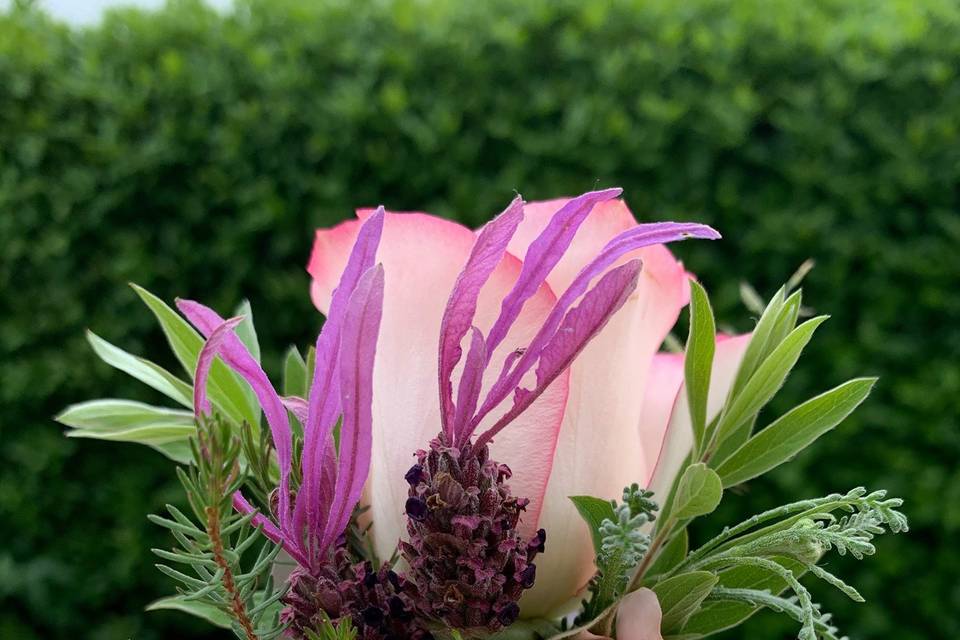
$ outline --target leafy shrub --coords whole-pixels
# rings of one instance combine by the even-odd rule
[[[861,639],[958,637],[960,623],[944,612],[960,609],[960,552],[949,542],[960,530],[960,393],[959,192],[960,174],[960,6],[948,0],[827,0],[549,1],[387,0],[377,3],[247,0],[225,16],[194,2],[174,2],[158,12],[116,11],[93,29],[69,29],[26,7],[0,14],[0,463],[0,638],[204,638],[201,626],[171,614],[140,615],[141,606],[168,589],[147,551],[165,540],[143,517],[177,495],[172,468],[149,450],[64,439],[49,417],[68,403],[113,392],[127,398],[143,392],[97,362],[83,340],[86,326],[134,352],[164,354],[160,335],[125,283],[132,279],[168,297],[188,295],[230,308],[244,295],[251,300],[273,372],[287,342],[306,343],[320,320],[309,303],[304,265],[314,227],[333,224],[360,203],[426,209],[476,224],[507,202],[515,189],[532,199],[579,192],[596,184],[620,184],[640,217],[702,220],[726,233],[725,242],[684,245],[677,250],[710,289],[718,314],[743,331],[751,326],[736,293],[740,277],[769,295],[805,257],[817,259],[804,297],[832,317],[782,396],[783,407],[855,374],[882,375],[876,393],[848,424],[794,462],[722,506],[728,521],[780,502],[868,482],[906,497],[914,535],[882,541],[887,548],[870,567],[842,567],[872,604],[858,609],[837,598],[826,603]],[[751,637],[786,637],[773,617],[760,616],[744,632]]]

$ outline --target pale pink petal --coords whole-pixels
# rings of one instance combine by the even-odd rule
[[[570,394],[540,523],[549,533],[545,552],[538,560],[538,581],[521,603],[524,617],[546,614],[585,587],[593,573],[593,553],[588,530],[567,496],[588,495],[618,499],[624,486],[642,480],[640,465],[645,455],[637,432],[650,363],[689,297],[689,285],[686,271],[664,246],[656,245],[627,253],[615,265],[639,258],[644,262],[636,290],[599,335],[587,346],[570,368]],[[581,228],[568,251],[547,280],[555,290],[565,291],[588,262],[595,258],[616,235],[638,226],[622,201],[616,200],[598,204]],[[524,220],[511,245],[511,251],[525,251],[524,239],[529,239],[563,201],[526,205]]]
[[[476,237],[471,230],[443,219],[419,213],[403,214],[387,213],[378,258],[388,275],[374,376],[373,425],[373,453],[366,491],[377,552],[383,559],[390,556],[405,530],[404,506],[407,490],[403,476],[414,462],[414,451],[423,447],[441,431],[437,358],[441,318],[455,281],[470,254]],[[563,375],[511,427],[498,437],[492,448],[493,457],[516,470],[511,483],[515,495],[527,496],[532,502],[523,521],[524,531],[533,533],[553,459],[553,450],[567,394],[567,375]],[[312,295],[321,311],[328,311],[331,293],[343,269],[359,223],[353,221],[327,231],[319,230],[309,270],[313,276]],[[522,265],[510,254],[505,255],[481,291],[473,324],[482,331],[489,330],[500,311],[500,302],[516,281]],[[510,352],[529,343],[556,299],[549,287],[543,286],[525,305],[522,314],[494,356],[499,363]],[[487,389],[498,373],[492,366],[483,379]],[[454,370],[454,385],[461,378],[462,366]]]
[[[652,440],[659,437],[662,442],[659,455],[648,483],[648,488],[658,496],[667,495],[675,477],[693,445],[693,434],[686,394],[683,390],[683,358],[674,354],[663,354],[655,359],[653,375],[660,379],[657,384],[648,387],[646,405],[641,430],[642,438]],[[750,334],[734,336],[718,335],[708,397],[707,420],[711,420],[718,414],[724,403],[750,339]],[[675,388],[673,395],[675,400],[668,415],[663,409],[664,398],[670,397],[670,388]]]
[[[621,602],[618,609],[616,626],[617,632],[617,640],[663,640],[660,630],[662,618],[662,612],[655,593],[650,589],[642,588],[625,596]]]

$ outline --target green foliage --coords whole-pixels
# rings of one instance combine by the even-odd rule
[[[191,439],[192,463],[188,471],[178,466],[177,472],[193,514],[193,520],[172,504],[165,506],[170,517],[148,516],[150,521],[168,530],[178,543],[174,550],[152,549],[153,553],[169,564],[157,564],[157,568],[177,583],[178,596],[163,599],[147,609],[175,608],[201,617],[215,624],[229,628],[242,640],[271,640],[280,636],[285,628],[278,623],[279,601],[285,590],[274,589],[271,571],[282,546],[267,542],[259,530],[250,525],[256,513],[242,515],[234,510],[231,497],[246,483],[240,464],[241,443],[227,422],[218,417],[199,421],[196,437]],[[249,564],[242,559],[250,551],[257,552],[256,559]]]
[[[712,518],[729,523],[793,497],[871,481],[908,498],[917,544],[892,539],[866,571],[839,557],[836,562],[872,605],[851,610],[842,595],[824,594],[824,603],[863,638],[915,640],[960,636],[960,622],[941,613],[960,608],[960,553],[952,542],[960,530],[960,384],[957,277],[959,271],[960,89],[960,8],[951,0],[819,1],[639,0],[343,3],[242,0],[237,11],[222,15],[185,0],[157,12],[119,11],[98,27],[71,31],[30,10],[0,14],[0,345],[0,517],[0,638],[204,638],[204,627],[175,614],[138,615],[143,602],[166,593],[166,578],[144,569],[163,534],[143,521],[142,512],[179,499],[165,460],[146,447],[64,438],[49,418],[69,404],[110,394],[161,406],[163,398],[97,363],[82,334],[87,326],[135,354],[164,354],[164,337],[124,284],[133,279],[166,299],[186,295],[211,302],[225,315],[243,297],[253,300],[264,345],[308,344],[318,324],[303,271],[314,227],[335,224],[361,203],[430,210],[475,225],[502,208],[515,189],[532,199],[575,193],[600,183],[621,185],[640,219],[703,220],[725,233],[723,242],[679,245],[674,250],[708,287],[720,330],[754,328],[740,312],[739,279],[768,295],[807,257],[818,262],[805,281],[805,295],[832,316],[768,410],[773,418],[813,394],[865,372],[882,378],[868,403],[835,432],[740,495],[728,495]],[[781,637],[794,630],[774,616],[758,616],[733,637]],[[149,364],[127,359],[142,375],[170,388]],[[911,568],[932,566],[938,570],[914,573],[908,589],[891,589]],[[267,371],[280,374],[282,352],[263,352]],[[175,358],[156,363],[174,372]]]
[[[705,636],[727,628],[743,620],[760,607],[766,607],[788,615],[801,623],[800,640],[839,640],[836,628],[829,624],[830,617],[823,614],[799,579],[806,571],[826,582],[855,602],[865,601],[858,591],[818,564],[827,551],[836,550],[841,556],[849,553],[858,560],[875,553],[874,537],[889,531],[893,533],[907,532],[907,517],[897,510],[903,504],[901,499],[887,499],[885,491],[867,492],[861,487],[844,494],[832,494],[824,498],[793,503],[760,514],[724,531],[692,553],[663,577],[655,587],[698,572],[716,572],[718,581],[724,571],[747,569],[762,579],[750,587],[721,584],[719,590],[711,590],[701,600],[722,603],[730,607],[723,616],[709,609],[692,621],[693,612],[670,632]],[[784,598],[779,595],[786,588],[794,593],[794,598]],[[747,605],[745,612],[736,612],[735,605]],[[797,564],[792,568],[783,558]],[[691,629],[685,626],[692,620]]]
[[[585,625],[602,614],[623,595],[634,570],[648,551],[651,541],[649,536],[644,530],[650,522],[654,521],[658,505],[651,499],[653,494],[634,484],[624,488],[621,503],[583,496],[571,498],[590,529],[596,551],[597,574],[590,583],[590,596],[583,604],[583,610],[575,621],[575,625]]]

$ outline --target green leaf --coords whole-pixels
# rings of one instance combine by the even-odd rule
[[[702,603],[701,607],[689,619],[682,629],[684,633],[706,636],[738,626],[760,609],[739,601],[715,600],[711,598]],[[774,594],[782,593],[788,586],[781,576],[763,568],[751,566],[738,566],[718,572],[718,587],[768,590]],[[803,575],[804,567],[800,562],[785,557],[776,557],[772,559],[784,566],[798,576]]]
[[[192,386],[152,362],[133,355],[117,347],[88,330],[86,337],[93,350],[100,359],[107,364],[133,377],[186,407],[192,407]]]
[[[691,280],[690,328],[684,365],[685,383],[694,438],[694,446],[697,451],[703,451],[706,429],[707,403],[716,339],[716,332],[712,309],[706,292],[700,284]]]
[[[661,630],[665,635],[679,633],[690,618],[699,608],[702,602],[709,594],[718,580],[717,576],[711,572],[695,571],[674,576],[658,583],[652,587],[660,604],[662,612]]]
[[[571,496],[570,499],[574,504],[581,516],[589,527],[594,546],[595,553],[600,553],[602,538],[599,532],[600,526],[605,519],[616,520],[613,507],[609,501],[590,496]]]
[[[146,607],[145,611],[170,610],[177,610],[203,619],[216,627],[230,629],[233,621],[229,615],[214,605],[187,599],[183,596],[169,596],[155,601]]]
[[[776,323],[785,300],[785,292],[782,287],[773,297],[758,321],[743,357],[728,397],[728,402],[739,393],[749,380],[756,368],[776,345],[769,346],[770,336]]]
[[[306,374],[306,365],[296,346],[291,346],[287,352],[284,360],[283,377],[283,394],[286,396],[292,396],[307,397],[308,384]]]
[[[77,429],[119,429],[163,425],[194,426],[194,418],[192,413],[188,411],[158,407],[135,401],[111,399],[101,399],[70,405],[54,419],[67,426]]]
[[[702,463],[696,463],[687,467],[680,479],[674,499],[672,514],[678,520],[692,518],[710,513],[716,509],[722,497],[723,486],[717,473]]]
[[[70,406],[54,419],[72,428],[66,436],[136,443],[152,447],[175,461],[184,463],[192,458],[188,439],[196,433],[192,412],[163,408],[126,400],[102,399]]]
[[[796,327],[802,304],[802,292],[798,290],[786,298],[782,307],[779,312],[775,323],[773,327],[768,345],[767,355],[783,341]]]
[[[656,558],[647,571],[645,575],[654,578],[661,574],[665,573],[680,564],[686,558],[689,548],[689,538],[687,530],[684,528],[677,534],[672,537],[667,544],[662,547]]]
[[[245,299],[239,304],[234,313],[234,316],[241,316],[245,319],[236,327],[235,332],[257,362],[261,362],[261,352],[254,324],[252,309],[248,300]]]
[[[876,378],[859,378],[847,382],[807,401],[788,412],[749,440],[720,465],[717,471],[726,487],[741,483],[756,477],[789,460],[822,435],[835,427],[864,401],[876,382]]]
[[[156,296],[135,284],[130,284],[158,320],[172,350],[184,368],[192,377],[204,340],[183,318]],[[256,431],[259,427],[259,407],[251,404],[247,390],[249,386],[217,359],[211,368],[208,384],[209,398],[236,424],[247,422]]]
[[[248,300],[243,300],[235,310],[234,315],[243,317],[241,323],[236,327],[235,332],[238,337],[250,352],[253,358],[259,363],[261,360],[261,354],[258,339],[254,325],[252,310]],[[243,387],[246,398],[247,406],[255,409],[260,406],[255,393],[252,388],[244,382],[241,386]]]
[[[826,320],[828,316],[821,316],[807,321],[792,331],[770,354],[757,369],[741,391],[724,410],[717,427],[718,441],[722,442],[729,432],[757,414],[781,387],[818,326]]]

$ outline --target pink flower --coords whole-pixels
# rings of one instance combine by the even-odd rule
[[[546,551],[538,561],[536,586],[522,600],[523,616],[544,615],[564,605],[583,588],[594,571],[588,531],[569,501],[570,494],[617,498],[626,484],[651,481],[667,434],[669,417],[679,387],[668,388],[666,406],[645,410],[644,396],[657,351],[688,299],[688,275],[665,247],[657,243],[692,237],[719,237],[707,227],[690,224],[638,225],[614,189],[565,200],[524,204],[519,199],[480,232],[425,213],[387,213],[377,258],[390,278],[383,299],[383,320],[374,372],[372,456],[364,501],[370,504],[375,546],[380,557],[390,557],[404,533],[405,474],[413,462],[413,453],[442,430],[461,443],[474,434],[479,443],[494,437],[490,456],[512,468],[511,493],[530,499],[520,530],[528,537],[541,526],[548,531]],[[350,221],[318,232],[308,269],[313,277],[311,293],[318,308],[326,314],[361,223]],[[597,316],[584,323],[568,320],[590,282],[630,294]],[[357,217],[365,220],[372,212],[361,209]]]

